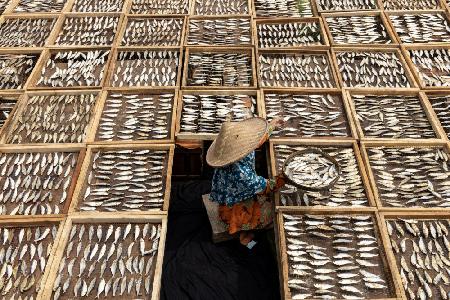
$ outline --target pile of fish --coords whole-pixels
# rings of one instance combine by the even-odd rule
[[[65,19],[61,32],[55,42],[56,45],[112,45],[119,21],[119,17],[115,16],[84,16],[82,17],[69,17]]]
[[[293,47],[309,45],[323,45],[324,43],[321,34],[319,22],[315,21],[309,21],[307,22],[272,23],[257,23],[258,41],[259,48],[282,47]]]
[[[316,3],[319,10],[324,11],[345,11],[366,10],[373,10],[378,8],[377,0],[316,0]]]
[[[96,98],[96,94],[63,94],[59,95],[31,96],[27,101],[27,105],[14,117],[15,122],[6,138],[6,143],[15,144],[40,143],[80,143],[84,142],[95,104]]]
[[[319,146],[320,149],[334,158],[338,162],[341,167],[341,174],[336,184],[330,190],[325,193],[315,192],[304,192],[291,185],[287,185],[282,189],[280,194],[282,205],[289,206],[314,206],[318,205],[325,206],[368,206],[368,202],[363,183],[361,178],[357,161],[352,146],[342,146],[338,147],[328,146]],[[274,147],[277,170],[280,170],[286,159],[289,155],[296,151],[304,150],[307,148],[303,146],[276,144]]]
[[[249,95],[214,95],[200,94],[196,95],[188,94],[184,94],[183,99],[180,131],[184,133],[209,133],[214,134],[219,132],[222,124],[231,113],[233,120],[238,121],[245,119],[251,115],[256,115],[256,97]]]
[[[252,58],[250,54],[244,53],[220,53],[202,52],[200,53],[191,53],[189,56],[189,60],[187,81],[187,85],[192,86],[233,86],[248,87],[254,84],[252,77]]]
[[[179,46],[181,43],[181,36],[184,25],[183,18],[129,18],[121,44],[123,46]]]
[[[195,0],[194,4],[194,14],[197,15],[240,15],[249,14],[249,9],[248,4],[249,4],[247,0]]]
[[[444,13],[436,12],[438,13],[405,14],[397,15],[388,15],[392,23],[395,30],[403,43],[433,43],[431,42],[439,43],[450,42],[450,23]]]
[[[375,229],[376,223],[373,217],[369,215],[296,215],[283,213],[283,227],[285,232],[288,272],[287,285],[292,299],[372,299],[391,298],[395,295],[387,269],[383,262],[383,253],[380,248],[382,247]]]
[[[92,51],[63,51],[52,54],[42,69],[40,77],[36,84],[37,86],[58,87],[87,86],[100,86],[104,75],[104,71],[110,50],[94,50]]]
[[[11,112],[14,108],[17,102],[17,98],[16,97],[4,96],[0,96],[0,129],[2,128],[6,121],[9,117]]]
[[[322,136],[345,137],[351,136],[343,103],[340,96],[328,94],[306,94],[276,93],[266,92],[264,101],[267,118],[270,121],[275,118],[282,118],[286,123],[280,128],[275,129],[272,135],[275,137],[317,137]]]
[[[384,25],[381,18],[381,15],[364,15],[349,16],[327,17],[325,19],[328,25],[334,44],[391,44],[392,42]]]
[[[0,292],[3,299],[25,299],[29,300],[36,299],[44,272],[51,254],[53,243],[56,237],[58,229],[56,225],[48,225],[44,226],[20,227],[0,227],[0,254],[0,264],[2,267],[0,273]]]
[[[439,0],[417,0],[413,1],[405,0],[383,0],[383,5],[385,10],[426,10],[441,9],[441,4],[440,6]]]
[[[421,49],[419,50],[408,50],[411,59],[413,63],[421,81],[428,87],[450,87],[450,49]]]
[[[112,81],[112,86],[118,87],[129,86],[177,86],[177,75],[179,63],[179,51],[165,50],[146,50],[144,51],[123,51],[119,52],[115,67],[114,73]]]
[[[0,14],[3,14],[6,9],[11,2],[11,0],[0,0]]]
[[[68,0],[19,0],[17,5],[14,10],[14,13],[52,13],[61,12]]]
[[[165,192],[165,182],[168,157],[168,151],[162,150],[147,150],[149,149],[135,150],[128,149],[124,150],[98,151],[93,153],[90,170],[87,177],[87,181],[82,193],[84,196],[78,208],[82,211],[139,211],[151,209],[161,209],[163,205]]]
[[[34,153],[0,153],[0,214],[5,215],[30,215],[57,214],[62,213],[62,210],[68,197],[68,190],[72,181],[72,177],[78,157],[78,153],[72,152],[38,152]]]
[[[0,26],[0,47],[39,47],[44,46],[45,42],[49,35],[56,21],[56,18],[48,19],[41,18],[35,19],[18,18],[16,19],[6,19]]]
[[[152,14],[156,15],[171,14],[189,14],[189,5],[190,1],[182,0],[133,0],[131,3],[130,14],[147,14],[152,15]]]
[[[306,153],[299,156],[295,156],[286,164],[285,172],[289,179],[299,185],[314,188],[321,188],[326,187],[339,176],[336,166],[329,159],[318,153]]]
[[[401,62],[395,53],[371,52],[360,51],[360,52],[345,51],[343,52],[337,52],[336,55],[339,71],[341,74],[343,81],[344,87],[387,87],[391,88],[400,87],[410,87],[409,81]]]
[[[257,17],[313,17],[312,6],[310,0],[279,0],[275,1],[271,0],[254,0],[254,7]]]
[[[31,55],[23,54],[0,54],[0,89],[21,89],[23,88],[37,61],[37,56],[30,54]]]
[[[415,139],[426,138],[436,138],[434,131],[422,106],[418,96],[398,95],[351,95],[352,99],[355,106],[356,114],[362,130],[366,137],[391,138],[411,138]]]
[[[403,286],[407,298],[412,300],[441,299],[447,300],[450,296],[449,278],[450,256],[450,246],[449,237],[450,224],[449,220],[444,219],[428,220],[421,220],[407,218],[403,219],[387,220],[386,224],[392,247],[399,271]]]
[[[296,87],[329,88],[336,87],[329,61],[326,54],[304,54],[300,53],[282,54],[269,53],[269,54],[259,54],[259,68],[262,87]]]
[[[99,123],[96,140],[109,141],[138,140],[163,139],[170,138],[170,130],[173,107],[174,97],[174,93],[156,94],[131,94],[111,93],[106,100],[105,105]]]
[[[450,165],[448,153],[441,147],[432,148],[424,147],[401,147],[397,148],[389,147],[381,147],[377,148],[367,148],[368,156],[378,192],[380,200],[384,206],[393,207],[450,207]]]
[[[251,45],[251,23],[250,18],[229,18],[225,19],[190,19],[189,24],[189,33],[187,41],[187,45],[214,45],[218,46],[229,45]]]
[[[152,292],[161,228],[159,224],[144,223],[140,224],[73,224],[68,239],[53,287],[52,300],[65,299],[78,299],[82,298],[99,299],[142,299],[150,297]]]
[[[73,12],[88,12],[86,13],[93,12],[121,12],[124,4],[125,0],[75,0],[72,9]]]
[[[428,97],[430,101],[434,111],[436,114],[440,123],[442,126],[445,132],[449,138],[450,140],[450,117],[449,113],[450,109],[450,97],[448,96],[436,96],[428,95]]]

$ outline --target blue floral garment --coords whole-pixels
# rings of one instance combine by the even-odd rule
[[[222,205],[232,206],[234,204],[254,197],[258,193],[263,191],[266,187],[266,178],[257,175],[255,169],[255,153],[254,151],[241,160],[223,168],[215,168],[212,183],[212,189],[210,195],[210,199]]]

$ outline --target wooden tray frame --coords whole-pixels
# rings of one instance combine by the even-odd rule
[[[433,107],[432,106],[432,101],[429,96],[449,96],[449,94],[444,92],[423,92],[424,102],[427,107],[429,111],[430,115],[432,115],[435,121],[436,125],[436,132],[437,130],[444,141],[450,142],[450,139],[448,135],[444,129]]]
[[[391,300],[402,299],[402,294],[400,288],[401,281],[398,281],[398,278],[394,272],[393,266],[390,261],[386,245],[389,241],[385,237],[382,228],[382,224],[375,208],[364,208],[348,210],[336,207],[317,210],[313,208],[308,208],[298,207],[289,209],[284,207],[279,209],[276,217],[278,225],[278,232],[280,236],[279,246],[281,258],[280,263],[280,271],[283,280],[281,283],[284,294],[283,299],[292,300],[292,297],[287,284],[288,274],[288,260],[286,246],[286,240],[284,228],[283,213],[288,213],[296,215],[306,214],[333,215],[371,215],[374,219],[374,230],[377,236],[378,247],[384,256],[382,255],[382,262],[386,276],[390,279],[395,296],[390,298],[376,298],[379,300]],[[313,298],[307,298],[307,300],[313,300]]]
[[[307,48],[309,49],[289,50],[258,49],[255,58],[257,66],[257,70],[258,86],[262,89],[272,89],[287,90],[310,91],[333,91],[342,87],[339,77],[338,70],[336,67],[337,65],[334,63],[333,58],[328,50],[313,50],[312,47]],[[327,58],[329,64],[330,74],[335,83],[335,87],[327,88],[301,87],[266,86],[262,86],[262,81],[260,73],[260,65],[259,58],[260,54],[308,54],[325,55]]]
[[[247,0],[248,13],[247,14],[243,13],[244,14],[214,14],[208,15],[204,14],[202,15],[195,14],[196,2],[195,0],[191,0],[190,3],[189,16],[206,16],[211,17],[224,16],[228,17],[235,16],[233,17],[240,16],[248,16],[252,14],[253,9],[252,0]]]
[[[374,52],[395,53],[397,56],[405,72],[405,76],[409,79],[410,87],[352,87],[345,87],[343,79],[341,73],[338,71],[337,74],[339,82],[343,89],[354,91],[362,92],[367,91],[372,91],[377,89],[385,91],[385,92],[390,91],[419,90],[419,88],[412,73],[409,68],[400,50],[394,46],[395,47],[371,48],[342,47],[340,47],[331,49],[331,57],[336,69],[339,70],[339,65],[336,57],[336,53],[343,52]]]
[[[355,125],[348,100],[345,96],[345,90],[338,89],[330,90],[325,88],[322,92],[320,89],[314,90],[307,90],[301,91],[294,89],[293,90],[267,89],[263,88],[265,89],[261,89],[260,102],[261,107],[260,110],[262,114],[260,117],[267,118],[267,115],[265,107],[265,95],[268,93],[284,94],[288,93],[304,95],[319,94],[330,94],[338,96],[341,98],[343,105],[343,111],[346,118],[351,135],[347,137],[333,136],[325,136],[303,137],[305,136],[291,137],[296,139],[309,140],[330,140],[328,139],[337,140],[357,140],[358,138],[357,129]],[[285,139],[289,139],[290,137],[272,137],[271,140]]]
[[[255,55],[255,51],[253,47],[220,47],[222,48],[214,47],[185,47],[185,57],[183,69],[183,75],[181,87],[184,90],[221,90],[225,89],[230,90],[238,90],[247,89],[252,90],[257,89],[258,85],[256,69]],[[251,85],[247,87],[243,86],[188,86],[187,83],[188,69],[190,54],[193,53],[203,53],[201,52],[222,53],[242,53],[249,54],[251,57],[252,81],[253,81]]]
[[[156,257],[156,264],[151,299],[155,300],[159,299],[162,270],[162,263],[164,252],[167,229],[167,217],[164,215],[152,215],[148,214],[144,215],[135,215],[111,213],[104,213],[93,216],[85,216],[77,215],[69,216],[66,220],[59,238],[58,244],[52,256],[51,266],[45,281],[43,279],[41,294],[37,299],[42,300],[51,299],[52,291],[52,287],[57,275],[60,261],[63,257],[66,246],[67,245],[71,229],[73,224],[94,223],[128,223],[157,223],[162,225],[161,230],[157,256]]]
[[[256,102],[257,116],[262,117],[261,105],[261,101],[260,90],[208,90],[181,90],[178,95],[177,102],[177,107],[175,133],[177,141],[188,140],[214,140],[218,134],[196,133],[187,133],[181,132],[181,122],[183,103],[183,95],[235,95],[239,94],[244,95],[251,95],[256,98]]]
[[[270,49],[275,50],[287,50],[304,49],[327,50],[330,48],[330,41],[327,34],[324,23],[323,19],[319,17],[291,18],[284,17],[282,18],[258,19],[254,19],[253,24],[253,38],[255,47],[260,50]],[[320,30],[320,36],[323,41],[323,45],[308,45],[294,46],[272,47],[259,47],[258,30],[258,24],[287,24],[289,23],[318,23]]]
[[[414,138],[386,138],[370,137],[366,137],[362,128],[361,123],[358,118],[355,104],[352,99],[352,95],[394,95],[417,96],[424,112],[425,113],[432,128],[437,137],[433,138],[421,138],[428,141],[439,142],[446,137],[442,136],[442,131],[438,122],[437,117],[433,112],[431,106],[427,101],[426,97],[424,93],[410,90],[400,91],[384,91],[381,89],[375,89],[371,91],[361,92],[357,92],[349,90],[345,90],[343,93],[351,110],[351,114],[356,128],[358,137],[362,141],[396,141],[403,140],[413,142],[418,139]]]
[[[425,148],[423,147],[443,148],[450,154],[450,143],[446,143],[444,140],[438,142],[425,140],[408,141],[401,140],[395,141],[361,141],[361,153],[362,157],[373,193],[374,198],[379,212],[388,212],[407,213],[412,211],[431,212],[441,212],[443,211],[450,212],[450,208],[436,207],[395,207],[383,206],[378,190],[374,174],[371,168],[367,151],[367,148],[379,147],[384,146],[392,148],[412,147]]]
[[[183,46],[191,48],[219,48],[242,47],[252,47],[255,45],[254,34],[255,29],[253,26],[253,18],[249,15],[210,15],[206,16],[200,15],[191,15],[186,18],[185,29],[185,33],[183,39]],[[251,38],[250,44],[244,44],[222,45],[217,45],[213,44],[207,45],[192,45],[188,44],[188,40],[190,31],[189,26],[191,20],[226,20],[231,18],[234,19],[248,19],[250,26],[250,40]]]
[[[382,11],[378,10],[372,10],[370,11],[342,12],[343,13],[323,13],[322,15],[324,26],[326,30],[327,35],[331,45],[336,48],[343,47],[358,47],[374,49],[373,48],[397,47],[399,46],[395,36],[393,30],[387,20],[385,15]],[[332,34],[330,28],[326,19],[328,18],[351,17],[355,16],[359,16],[363,17],[372,16],[378,16],[381,20],[381,24],[385,26],[386,31],[391,42],[390,44],[382,44],[374,43],[366,44],[362,43],[350,44],[340,44],[335,42]]]
[[[90,131],[94,124],[94,119],[95,115],[98,110],[101,95],[101,91],[95,90],[55,90],[53,91],[26,91],[23,95],[18,103],[17,108],[8,120],[12,120],[8,123],[8,127],[1,131],[0,132],[0,148],[6,145],[19,147],[23,145],[32,146],[51,146],[64,144],[68,144],[70,145],[75,144],[84,145],[87,141],[88,136]],[[96,98],[94,107],[92,109],[91,119],[87,125],[87,129],[85,138],[84,142],[78,143],[34,143],[12,144],[6,144],[7,137],[12,133],[13,126],[17,124],[18,120],[17,118],[25,109],[27,105],[29,98],[35,96],[65,95],[79,95],[82,94],[96,94]]]
[[[76,215],[91,216],[95,217],[107,213],[102,211],[91,211],[87,212],[79,211],[78,207],[82,200],[83,195],[82,194],[85,183],[85,178],[89,175],[88,172],[91,165],[91,159],[94,151],[105,150],[119,150],[126,149],[141,150],[145,149],[154,150],[167,150],[168,152],[167,169],[164,196],[164,201],[162,209],[151,209],[143,211],[133,212],[125,212],[121,211],[112,213],[116,215],[122,213],[127,216],[132,215],[161,214],[166,214],[169,207],[170,194],[171,190],[171,180],[174,151],[174,144],[142,144],[138,145],[133,143],[134,144],[129,144],[97,145],[92,145],[88,146],[80,172],[70,205],[68,212],[69,215]]]
[[[278,191],[275,195],[275,200],[276,210],[280,210],[282,208],[286,210],[290,207],[294,210],[298,208],[308,208],[312,210],[325,210],[330,209],[335,210],[339,209],[347,211],[360,210],[366,208],[373,208],[377,207],[377,203],[374,198],[370,183],[362,157],[356,140],[318,139],[299,139],[282,138],[274,140],[270,139],[269,148],[270,161],[269,172],[270,170],[269,176],[275,176],[280,174],[276,166],[275,150],[274,146],[280,144],[298,146],[332,146],[337,147],[341,146],[352,147],[357,164],[359,173],[366,195],[368,203],[368,206],[364,207],[342,206],[335,207],[323,206],[283,206],[280,201],[280,195]]]

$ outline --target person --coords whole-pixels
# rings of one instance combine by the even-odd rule
[[[219,134],[207,151],[206,160],[208,164],[214,168],[210,200],[219,204],[219,217],[227,226],[230,235],[239,233],[240,243],[250,249],[255,245],[253,230],[265,228],[272,223],[273,213],[273,204],[266,200],[268,194],[277,190],[285,184],[284,176],[278,176],[272,179],[266,179],[256,174],[255,167],[255,149],[259,148],[269,137],[274,129],[284,124],[281,119],[274,119],[269,123],[264,119],[257,117],[253,117],[237,122],[233,122],[228,119],[222,124]]]

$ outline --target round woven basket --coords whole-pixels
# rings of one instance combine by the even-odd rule
[[[331,156],[318,148],[311,147],[306,149],[294,152],[287,157],[282,167],[282,172],[288,183],[302,190],[318,192],[327,191],[336,184],[337,180],[338,181],[342,171],[340,166],[338,162]],[[315,153],[321,155],[332,163],[335,167],[338,175],[328,184],[324,186],[318,187],[311,187],[307,186],[297,183],[287,175],[286,170],[287,167],[292,160],[297,157],[302,156],[306,154],[310,154]]]

